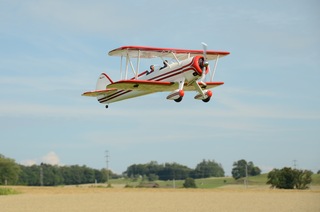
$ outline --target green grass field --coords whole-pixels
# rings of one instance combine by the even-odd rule
[[[11,188],[0,187],[0,195],[6,195],[17,194],[20,193],[15,190]]]
[[[243,178],[236,180],[234,178],[230,177],[214,177],[212,178],[196,179],[196,184],[198,188],[217,188],[229,185],[242,185],[244,184],[244,180]],[[130,179],[126,179],[122,178],[123,179],[113,179],[108,182],[113,186],[126,185],[130,187],[136,187],[141,183],[148,183],[148,181],[142,181],[142,179],[139,179],[134,181]],[[262,175],[254,176],[249,176],[248,179],[248,185],[251,186],[266,186],[267,178],[267,174],[260,174]],[[178,180],[172,181],[174,180],[162,181],[159,180],[152,183],[158,183],[160,187],[165,188],[182,188],[183,186],[184,180]],[[313,175],[312,176],[312,181],[311,185],[314,186],[320,186],[320,174],[315,174]]]
[[[320,174],[313,174],[312,177],[312,181],[311,185],[315,185],[320,186]]]

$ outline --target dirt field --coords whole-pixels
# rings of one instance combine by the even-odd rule
[[[185,212],[190,211],[320,211],[320,190],[314,190],[301,191],[293,190],[277,190],[250,188],[246,189],[240,188],[202,189],[138,189],[134,188],[128,189],[120,188],[116,188],[64,187],[15,187],[13,188],[21,192],[21,194],[5,196],[0,196],[0,211],[10,212],[13,211],[33,211],[31,212],[44,211],[48,212],[55,211],[117,211],[137,211],[141,212],[148,211],[159,211],[163,212],[172,211],[181,211]]]

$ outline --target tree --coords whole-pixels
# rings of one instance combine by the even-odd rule
[[[292,189],[294,188],[295,180],[295,175],[292,169],[286,167],[280,170],[276,169],[275,169],[268,174],[268,179],[267,184],[271,184],[271,188],[272,187],[287,189]]]
[[[251,162],[248,162],[247,169],[248,167],[248,174],[249,176],[253,176],[260,175],[261,173],[261,169],[259,167],[255,166],[254,166],[253,162],[249,161]]]
[[[26,166],[20,165],[21,172],[20,172],[18,184],[24,185],[35,186],[39,186],[40,184],[40,167],[36,165],[28,166]]]
[[[160,177],[158,175],[159,171],[163,169],[165,167],[162,165],[158,164],[158,162],[156,161],[152,161],[147,164],[146,165],[146,166],[148,170],[148,178],[149,178],[150,181],[156,180]],[[150,179],[154,179],[152,180],[150,180]]]
[[[21,170],[20,169],[19,165],[15,163],[16,162],[12,159],[4,157],[1,153],[0,155],[0,185],[9,184],[13,185],[14,183],[15,185],[18,180],[19,174]]]
[[[224,171],[221,164],[216,163],[214,160],[210,161],[211,160],[205,161],[207,160],[203,160],[202,162],[197,165],[193,173],[193,175],[195,178],[199,178],[218,177],[224,177]]]
[[[253,176],[260,175],[261,173],[261,171],[259,167],[254,166],[253,162],[251,162],[251,161],[247,163],[246,160],[243,159],[233,163],[232,175],[234,179],[238,179],[246,176],[246,172],[247,172],[249,176]]]
[[[148,175],[148,169],[146,164],[134,164],[130,166],[129,166],[126,171],[125,174],[127,174],[128,177],[133,177],[133,178],[137,176],[138,175],[142,175],[140,176],[147,175]]]
[[[295,178],[296,176],[295,183],[295,187],[298,189],[305,189],[309,188],[309,184],[312,182],[312,178],[311,177],[313,173],[311,171],[307,170],[299,170],[295,169]]]
[[[152,161],[146,164],[134,164],[128,167],[126,171],[123,174],[127,175],[128,177],[135,178],[141,176],[145,176],[151,181],[157,180],[159,178],[158,174],[164,169],[164,166],[163,165],[159,165],[156,161]]]
[[[305,189],[309,187],[309,185],[312,181],[311,177],[312,173],[311,171],[306,170],[302,171],[302,170],[293,169],[286,167],[285,167],[280,170],[278,169],[274,169],[270,172],[268,174],[268,179],[267,184],[270,184],[272,188],[288,189],[292,189],[296,188],[297,189]]]
[[[197,187],[194,179],[192,178],[186,178],[184,184],[183,182],[183,187],[186,188],[196,188]]]
[[[39,168],[39,172],[37,174],[41,173],[40,172],[40,168],[42,168],[43,178],[43,185],[48,186],[54,186],[63,184],[63,178],[61,173],[60,168],[59,166],[55,165],[46,164],[42,163]]]
[[[159,179],[159,176],[155,174],[149,174],[148,179],[150,181],[155,181]]]
[[[186,166],[176,163],[165,163],[164,168],[158,173],[160,181],[161,180],[174,180],[172,179],[180,180],[185,179],[190,176],[189,175],[192,170]]]

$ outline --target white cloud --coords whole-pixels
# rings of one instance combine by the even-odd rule
[[[21,161],[21,164],[27,166],[31,166],[37,164],[36,160],[32,159],[29,159]]]
[[[21,163],[22,164],[26,166],[30,166],[38,164],[38,165],[42,163],[53,165],[61,165],[59,156],[55,153],[55,152],[51,151],[50,152],[43,156],[43,157],[35,159],[30,159],[22,160]]]
[[[55,152],[52,151],[48,153],[44,156],[42,158],[43,163],[54,165],[60,165],[60,160],[58,156]]]

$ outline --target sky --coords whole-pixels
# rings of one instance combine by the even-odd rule
[[[0,0],[0,154],[13,159],[18,163],[26,165],[45,163],[57,165],[84,165],[97,169],[106,168],[106,156],[108,151],[109,168],[120,175],[130,165],[156,161],[161,164],[175,162],[193,168],[203,160],[214,160],[222,165],[226,174],[230,176],[233,162],[243,159],[251,161],[265,173],[275,168],[293,167],[315,171],[320,170],[320,3],[315,0],[222,1],[204,0],[200,2],[187,0],[183,1],[165,0],[160,1],[138,0],[134,1],[34,0],[23,1],[13,0]],[[219,60],[214,81],[224,81],[224,85],[213,89],[213,97],[209,103],[194,100],[195,93],[187,92],[181,103],[165,100],[168,93],[164,92],[110,104],[108,110],[94,98],[80,96],[83,92],[94,90],[99,73],[106,72],[114,81],[119,80],[120,58],[107,56],[109,51],[121,46],[132,45],[194,49],[202,49],[201,42],[207,43],[208,49],[229,51],[230,55]]]

